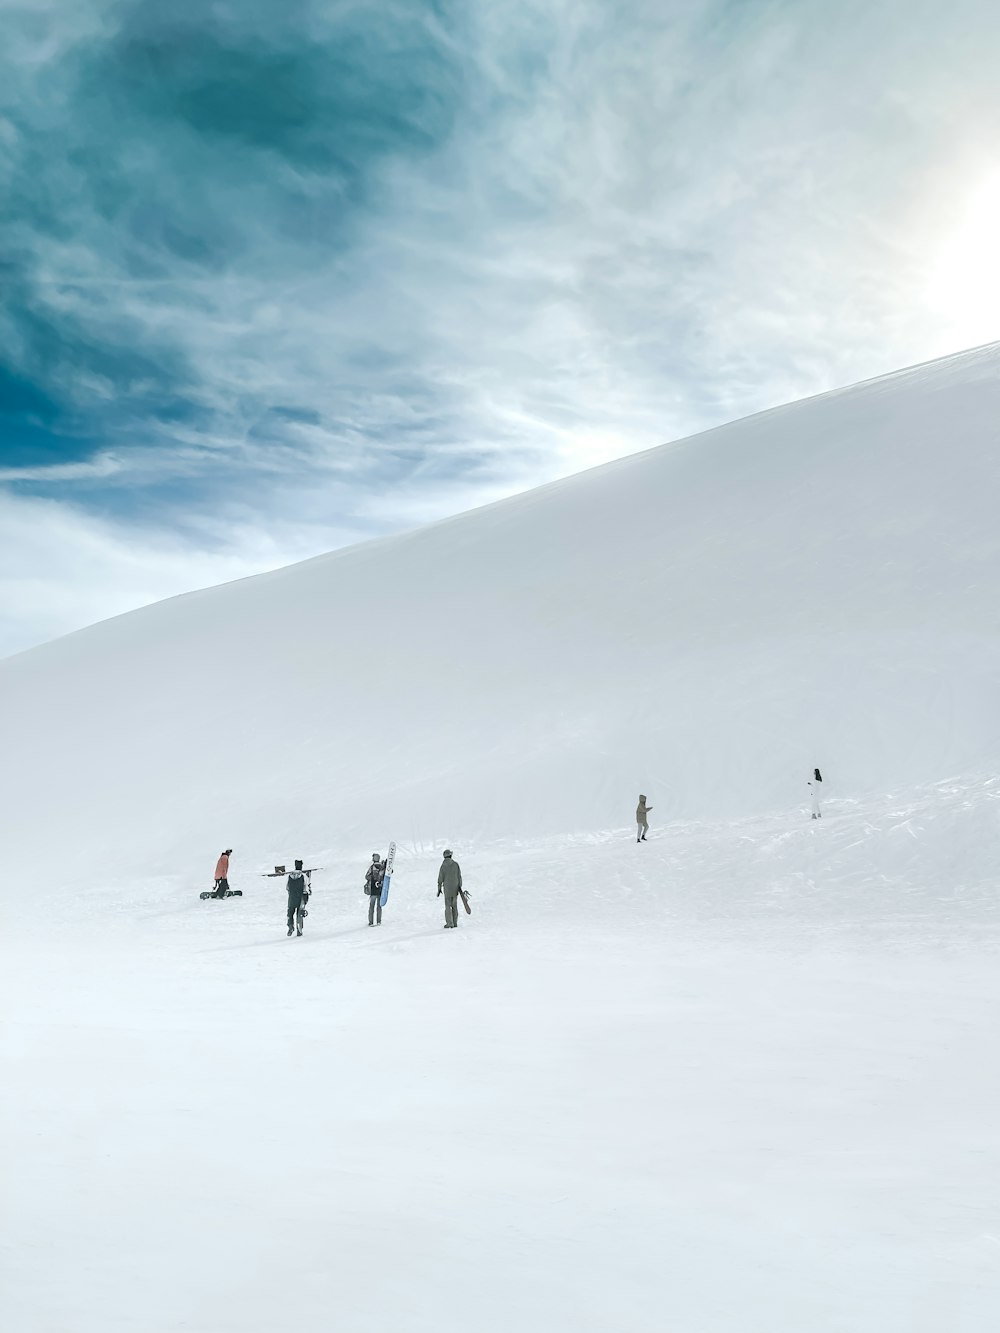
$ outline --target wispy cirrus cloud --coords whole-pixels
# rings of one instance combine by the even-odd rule
[[[107,479],[122,471],[124,466],[123,460],[112,454],[98,454],[88,458],[73,462],[6,468],[0,467],[0,482],[33,482],[49,484],[66,481]]]
[[[158,3],[148,0],[17,0],[7,6],[0,74],[0,178],[5,200],[0,237],[0,477],[7,513],[52,525],[45,569],[53,607],[86,532],[165,571],[141,586],[160,595],[392,530],[770,405],[955,348],[963,329],[920,300],[925,275],[952,222],[944,198],[974,186],[1000,129],[995,63],[1000,51],[1000,17],[982,0],[872,6],[698,1],[676,6],[584,0],[356,5],[317,0]],[[81,622],[75,592],[59,615],[9,610],[0,652]],[[85,614],[118,609],[141,590],[109,570]],[[0,565],[25,563],[9,520],[0,534]]]

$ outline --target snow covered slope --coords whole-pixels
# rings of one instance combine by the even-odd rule
[[[18,867],[44,860],[53,876],[83,880],[122,866],[207,875],[220,847],[233,846],[242,865],[381,846],[391,834],[405,846],[546,835],[627,825],[639,790],[649,795],[655,824],[677,817],[729,817],[800,806],[810,766],[822,765],[831,794],[861,794],[991,767],[1000,743],[1000,522],[1000,350],[993,346],[764,414],[624,460],[446,522],[140,610],[0,663],[1,809],[5,858]]]
[[[982,1333],[1000,1326],[1000,1077],[993,1051],[1000,994],[998,667],[1000,349],[990,348],[737,423],[424,530],[152,607],[0,663],[0,816],[5,869],[0,946],[0,1174],[4,1181],[0,1325],[27,1333],[327,1333],[608,1333]],[[298,852],[323,860],[303,939],[285,936],[283,883],[252,873]],[[393,835],[401,845],[384,925],[368,930],[361,884],[369,853]],[[434,883],[443,841],[458,848],[475,910],[445,933]],[[200,902],[218,851],[229,844],[241,899]],[[823,821],[804,814],[805,777],[817,762],[828,777]],[[640,789],[653,803],[653,840],[637,847],[628,825]]]

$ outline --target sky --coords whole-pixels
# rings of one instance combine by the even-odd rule
[[[0,0],[0,656],[139,605],[415,526],[777,404],[1000,338],[1000,5],[988,0],[526,0],[170,0]]]

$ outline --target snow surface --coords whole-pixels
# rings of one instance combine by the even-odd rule
[[[640,790],[649,795],[657,819],[744,815],[800,806],[811,766],[820,764],[832,794],[872,793],[993,765],[1000,740],[998,589],[1000,585],[1000,351],[994,347],[741,421],[427,528],[139,610],[0,663],[0,734],[5,739],[0,799],[11,857],[21,866],[43,857],[51,875],[79,878],[122,864],[201,877],[222,846],[239,847],[243,865],[331,847],[368,854],[374,841],[499,840],[614,827],[629,819]]]
[[[998,658],[1000,351],[990,348],[756,417],[423,530],[139,611],[0,663],[0,807],[5,863],[2,1327],[20,1333],[438,1330],[676,1330],[680,1333],[980,1333],[1000,1327],[1000,998]],[[282,883],[259,873],[300,853],[322,866],[303,939],[285,938]],[[463,866],[475,912],[446,934],[433,888],[442,847],[451,844]],[[400,849],[384,926],[365,927],[364,868],[393,836]],[[223,845],[243,899],[199,902]],[[814,763],[824,768],[824,819],[809,820],[805,782]],[[636,847],[631,817],[639,790],[651,801],[651,842]]]
[[[996,886],[998,782],[984,779],[866,803],[833,803],[822,822],[774,816],[714,825],[682,823],[641,847],[627,830],[462,855],[475,911],[448,933],[433,893],[438,857],[402,848],[382,928],[365,926],[364,863],[331,865],[315,891],[303,939],[285,938],[281,887],[242,875],[247,897],[202,904],[181,879],[118,881],[54,900],[55,927],[38,934],[29,908],[10,959],[7,1058],[15,1075],[3,1123],[10,1189],[5,1328],[22,1331],[254,1333],[275,1330],[691,1330],[697,1333],[987,1332],[1000,1316],[1000,1156]]]

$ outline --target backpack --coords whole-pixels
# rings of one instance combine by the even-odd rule
[[[300,889],[304,894],[307,889],[306,878],[303,871],[294,871],[289,874],[288,881],[288,890]]]
[[[384,879],[386,867],[385,861],[378,864],[372,862],[366,872],[364,892],[369,896],[380,893]]]

